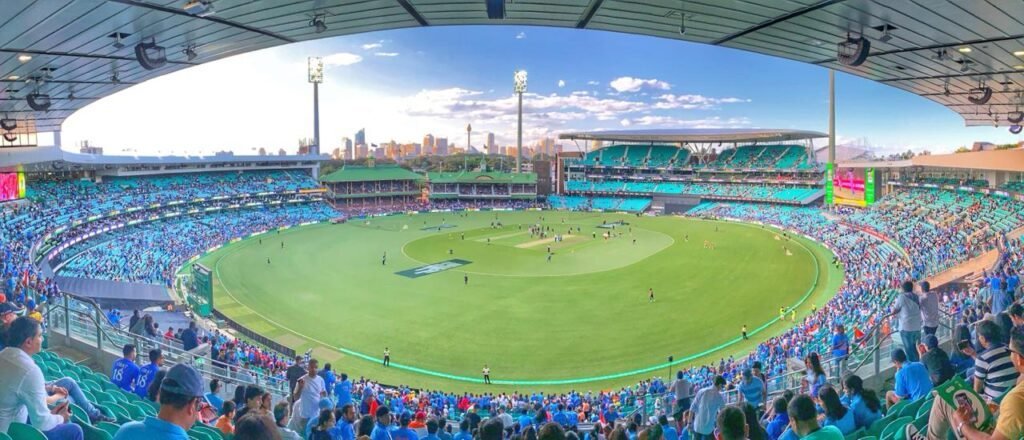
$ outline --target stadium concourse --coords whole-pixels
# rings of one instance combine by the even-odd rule
[[[708,432],[707,411],[717,410],[708,394],[723,393],[722,400],[760,403],[776,421],[783,406],[765,404],[784,391],[819,395],[821,389],[844,389],[840,368],[859,372],[876,348],[874,340],[890,338],[911,359],[918,358],[917,340],[924,340],[923,352],[938,350],[928,338],[920,339],[921,328],[945,326],[939,333],[970,341],[948,349],[956,375],[973,374],[994,391],[996,402],[1009,387],[989,380],[978,367],[984,362],[992,369],[994,350],[1020,321],[1018,272],[1024,268],[1024,243],[1014,231],[1024,226],[1024,204],[1008,192],[1021,185],[1019,175],[999,185],[998,191],[976,190],[997,183],[977,178],[979,172],[941,170],[891,177],[893,183],[877,203],[861,208],[793,204],[759,194],[778,194],[792,188],[821,193],[820,187],[786,182],[805,181],[820,168],[733,170],[724,165],[678,166],[679,173],[692,173],[690,182],[666,182],[643,178],[652,162],[647,158],[616,172],[642,177],[628,183],[615,178],[567,181],[568,191],[614,193],[629,191],[636,200],[662,193],[687,194],[701,199],[685,215],[770,224],[811,237],[830,247],[845,270],[845,282],[833,299],[796,319],[796,310],[783,310],[781,318],[793,320],[791,330],[763,342],[745,356],[682,369],[679,374],[690,386],[659,375],[622,389],[558,393],[519,393],[512,389],[483,393],[418,390],[399,385],[382,385],[354,371],[317,370],[330,404],[354,403],[357,414],[382,415],[382,410],[476,423],[483,417],[517,416],[507,427],[518,433],[554,421],[571,430],[605,429],[608,437],[620,418],[646,425],[645,415],[667,415],[689,436]],[[326,193],[309,171],[256,164],[247,170],[199,170],[205,164],[190,164],[180,172],[101,177],[29,175],[26,200],[4,205],[1,219],[5,334],[22,335],[26,323],[11,320],[18,315],[42,320],[50,340],[74,339],[75,316],[97,310],[94,301],[64,294],[51,274],[133,283],[167,284],[175,270],[203,250],[254,233],[347,216],[324,201],[324,194],[339,195],[340,189],[329,184]],[[163,332],[149,315],[128,319],[109,309],[106,319],[89,327],[107,333],[107,348],[116,341],[136,343],[138,356],[146,358],[151,348],[163,348],[165,362],[193,365],[225,385],[204,399],[216,403],[231,398],[248,412],[263,411],[284,400],[303,359],[237,338],[217,329],[191,326],[187,317],[177,332]],[[154,414],[158,406],[152,399],[121,391],[104,376],[46,351],[32,357],[47,379],[72,392],[73,422],[93,438],[104,438],[126,422]],[[886,410],[847,382],[844,395],[853,412],[867,409],[868,417],[840,425],[846,435],[891,434],[905,426],[954,426],[948,414],[920,409],[941,406],[926,394],[905,395]],[[475,174],[469,190],[450,186],[467,180],[456,176],[426,176],[443,197],[416,200],[418,209],[449,209],[463,205],[513,207],[514,179],[481,179]],[[975,281],[953,285],[920,298],[921,317],[908,315],[906,296],[897,293],[906,279],[919,281],[985,252],[998,252],[997,264]],[[32,427],[13,422],[6,431],[19,438],[54,425],[32,419]],[[367,187],[389,179],[366,178],[345,190],[357,194],[374,194]],[[359,207],[380,212],[409,208],[381,200]],[[201,423],[188,432],[194,438],[219,437],[217,432]],[[676,412],[698,389],[702,390],[691,412]],[[997,330],[973,330],[978,321],[992,322]],[[752,389],[747,371],[751,369],[763,385]],[[706,175],[730,174],[731,182],[715,182]],[[551,196],[552,207],[571,208],[557,204],[574,196]],[[292,419],[309,419],[316,410],[300,410]],[[771,438],[782,435],[778,425],[766,424]],[[870,382],[888,388],[884,371]],[[475,186],[483,180],[507,185],[500,188]],[[763,176],[792,174],[776,184]],[[491,202],[479,198],[481,192],[502,196]],[[209,346],[208,354],[194,355],[199,343]],[[941,319],[927,307],[932,301],[941,308]],[[1018,329],[1010,346],[1022,349]],[[573,206],[577,209],[598,209],[593,202]],[[8,408],[0,397],[0,419]],[[740,152],[727,150],[721,156],[736,157]],[[4,342],[17,346],[24,342],[9,338]],[[301,398],[317,400],[319,396],[300,393]],[[897,379],[895,394],[905,393]],[[1002,351],[1001,369],[1010,354]],[[806,370],[790,364],[806,361]],[[790,151],[787,146],[763,151]],[[806,163],[806,157],[785,162]]]

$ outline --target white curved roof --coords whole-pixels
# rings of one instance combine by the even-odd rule
[[[185,0],[2,0],[0,18],[0,112],[35,118],[39,131],[56,130],[67,116],[88,103],[140,82],[190,66],[254,50],[305,40],[406,27],[495,24],[554,26],[640,34],[736,48],[824,66],[879,81],[931,99],[963,115],[967,125],[1005,124],[1006,114],[1016,108],[1016,92],[1022,89],[1024,66],[1024,2],[1013,0],[509,0],[495,2],[488,0],[215,0],[215,13],[204,18],[184,12]],[[871,54],[863,65],[853,68],[836,62],[836,44],[845,39],[848,32],[861,33],[872,42]],[[151,38],[166,48],[169,62],[156,70],[144,70],[134,57],[134,45]],[[41,90],[54,100],[49,112],[31,111],[24,97],[36,87],[25,78],[47,78]],[[968,91],[982,80],[995,90],[989,105],[979,106],[967,102]],[[487,3],[505,4],[504,18],[488,18]],[[326,30],[317,34],[310,21],[317,14],[324,14]],[[197,57],[190,62],[182,49],[194,43]],[[125,34],[123,48],[114,47],[113,33]],[[681,16],[685,16],[685,34],[680,34]],[[33,57],[25,63],[18,60],[23,54]],[[882,38],[887,25],[892,39]],[[76,100],[67,99],[72,87]],[[116,70],[120,83],[111,81]]]

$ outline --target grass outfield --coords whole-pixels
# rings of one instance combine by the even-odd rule
[[[842,279],[841,272],[829,266],[830,251],[802,237],[788,243],[774,230],[753,225],[680,218],[544,211],[516,212],[442,213],[394,216],[338,225],[321,224],[276,232],[229,245],[201,259],[215,270],[215,307],[230,317],[301,352],[311,347],[317,357],[354,376],[367,376],[388,383],[463,391],[603,389],[634,383],[640,378],[667,374],[666,357],[671,355],[689,365],[747,352],[757,342],[784,331],[789,323],[773,323],[760,332],[754,330],[778,318],[778,307],[795,305],[811,291],[798,310],[802,316],[832,296]],[[539,223],[565,236],[560,242],[529,235],[528,226]],[[453,259],[469,262],[446,270],[421,270],[425,266]],[[485,363],[492,369],[493,386],[475,383]],[[385,346],[391,349],[393,367],[386,369],[377,364]],[[745,323],[752,338],[743,342],[738,334]],[[617,221],[629,222],[612,230],[598,226]],[[656,291],[656,302],[648,303],[648,287]],[[703,249],[705,239],[714,243],[715,249]],[[499,384],[504,380],[517,381],[516,385]],[[496,218],[504,227],[491,227]]]

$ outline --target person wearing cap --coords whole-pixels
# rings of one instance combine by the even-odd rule
[[[203,379],[199,372],[189,365],[177,364],[168,371],[160,386],[159,399],[159,410],[157,416],[147,416],[143,421],[130,422],[122,426],[114,436],[114,440],[188,440],[187,430],[200,421],[201,412],[205,403]]]
[[[19,317],[10,324],[7,337],[11,345],[0,351],[0,432],[7,432],[11,422],[24,422],[28,420],[33,427],[44,433],[49,440],[82,440],[84,435],[80,426],[70,422],[70,406],[67,392],[63,391],[50,395],[47,391],[42,372],[31,357],[41,351],[42,339],[42,328],[40,322],[27,317]]]
[[[111,382],[126,392],[132,392],[135,381],[139,374],[140,368],[135,364],[136,352],[136,347],[132,344],[125,344],[122,349],[123,357],[114,362],[111,373]]]
[[[150,363],[141,368],[137,378],[133,387],[134,393],[140,397],[145,398],[149,387],[163,363],[163,358],[162,351],[157,348],[150,350],[148,355]]]
[[[318,425],[321,421],[319,415],[323,413],[324,410],[329,410],[333,411],[334,407],[333,401],[327,398],[324,398],[319,400],[318,407],[319,412],[318,417],[310,419],[307,423],[303,434],[305,438],[309,438],[311,433]]]
[[[42,323],[43,321],[43,316],[40,310],[39,310],[35,301],[31,299],[29,299],[26,304],[26,316],[37,320]]]
[[[413,418],[409,412],[401,412],[399,419],[399,427],[391,432],[391,436],[393,440],[419,440],[417,434],[414,429],[408,428]]]
[[[417,411],[414,416],[413,419],[409,425],[410,428],[416,430],[425,429],[426,425],[426,413],[422,411]]]
[[[765,398],[767,397],[763,394],[764,385],[759,378],[754,377],[750,369],[743,370],[741,380],[738,386],[739,391],[740,402],[746,401],[759,410],[766,406]]]

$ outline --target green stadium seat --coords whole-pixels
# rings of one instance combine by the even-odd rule
[[[99,422],[96,426],[100,429],[105,431],[112,436],[116,435],[117,431],[121,428],[119,425],[109,422]]]
[[[74,422],[83,425],[92,425],[84,409],[79,406],[74,404],[70,404],[71,417]]]
[[[12,440],[10,436],[6,433],[2,432],[0,432],[0,440]]]
[[[913,419],[909,417],[899,417],[893,420],[884,428],[880,437],[881,440],[893,440],[897,432],[913,421]]]
[[[899,417],[908,417],[913,418],[917,415],[917,411],[928,399],[923,398],[915,401],[911,402],[906,405],[902,407],[898,413]]]
[[[933,404],[934,404],[934,398],[930,398],[922,404],[915,415],[915,417],[920,417],[923,415],[927,416],[930,412]]]
[[[136,406],[132,403],[124,403],[119,405],[126,410],[132,419],[132,420],[139,421],[143,420],[146,417],[147,413],[140,408]]]
[[[104,430],[90,425],[80,425],[83,431],[84,436],[84,440],[112,440],[113,435]]]
[[[12,422],[9,427],[7,433],[14,440],[47,440],[44,434],[35,428],[27,424],[16,422]]]
[[[864,428],[861,428],[845,436],[845,440],[856,440],[862,437],[865,433],[866,432]]]

